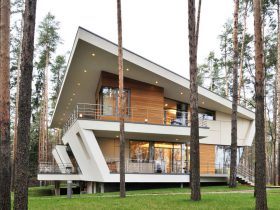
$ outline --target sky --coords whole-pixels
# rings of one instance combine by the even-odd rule
[[[136,53],[164,67],[185,77],[189,78],[188,67],[188,29],[187,18],[188,20],[187,0],[122,0],[123,41],[124,48]],[[59,33],[64,43],[58,46],[57,53],[64,53],[71,50],[78,27],[80,26],[101,36],[113,42],[117,43],[117,25],[116,0],[38,0],[37,5],[36,23],[37,25],[41,22],[48,12],[52,13],[60,23],[60,29]],[[222,30],[222,26],[226,20],[233,17],[233,0],[202,0],[201,17],[199,37],[198,59],[198,63],[202,63],[210,51],[219,51],[219,45],[218,36]]]

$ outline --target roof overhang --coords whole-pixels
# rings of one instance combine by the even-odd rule
[[[96,103],[95,94],[101,71],[106,71],[114,74],[118,74],[118,62],[117,58],[118,52],[118,46],[115,44],[105,39],[82,28],[79,28],[77,33],[69,60],[64,79],[58,98],[51,123],[51,127],[55,127],[62,128],[77,103]],[[190,81],[183,77],[130,51],[123,49],[124,67],[124,76],[133,79],[159,86],[164,88],[164,96],[176,100],[189,103],[190,90],[189,92]],[[232,102],[202,87],[198,87],[199,98],[198,105],[201,107],[225,113],[231,114],[231,110]],[[255,116],[253,112],[238,105],[238,116],[246,119],[253,120]]]

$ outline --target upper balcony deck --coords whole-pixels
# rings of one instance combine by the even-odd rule
[[[190,120],[190,112],[184,112],[176,110],[162,109],[163,110],[149,108],[145,107],[137,107],[132,107],[126,108],[125,115],[125,122],[136,123],[140,123],[157,125],[176,126],[186,126],[184,127],[190,126],[191,121]],[[67,131],[76,120],[88,120],[111,121],[119,121],[119,116],[117,112],[114,107],[97,104],[80,103],[76,105],[76,106],[72,113],[65,124],[63,128],[63,134]],[[207,128],[207,116],[203,114],[199,114],[199,127],[203,128]]]

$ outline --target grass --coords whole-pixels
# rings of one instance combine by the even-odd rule
[[[55,209],[64,210],[62,209],[73,210],[81,209],[85,210],[90,209],[106,210],[104,209],[117,210],[149,210],[190,209],[224,209],[222,210],[231,209],[254,209],[255,200],[253,197],[253,193],[247,191],[254,189],[247,186],[239,186],[235,189],[230,189],[226,186],[213,186],[209,187],[202,187],[202,200],[198,202],[190,201],[189,188],[183,188],[185,189],[178,188],[158,189],[148,190],[128,191],[126,199],[121,199],[118,197],[118,193],[109,193],[89,195],[88,194],[78,195],[74,195],[72,199],[68,199],[64,196],[55,197],[55,196],[37,196],[45,190],[50,190],[50,187],[46,188],[31,188],[29,191],[29,209]],[[280,189],[272,189],[268,191],[268,199],[269,209],[280,209],[280,201],[279,197],[280,193]]]

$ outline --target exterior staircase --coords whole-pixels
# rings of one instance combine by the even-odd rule
[[[255,178],[254,174],[254,170],[250,169],[242,164],[239,164],[237,168],[237,181],[241,183],[242,184],[247,184],[251,186],[254,186]]]

